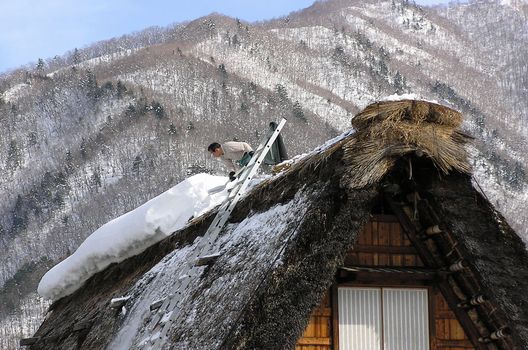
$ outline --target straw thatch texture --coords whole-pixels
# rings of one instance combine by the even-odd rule
[[[413,100],[404,100],[400,101],[393,101],[377,102],[370,105],[352,119],[352,125],[358,130],[367,128],[380,122],[391,122],[398,123],[402,121],[411,121],[417,124],[428,123],[449,126],[453,128],[459,127],[462,122],[462,117],[460,113],[447,107],[430,102]]]
[[[462,119],[460,113],[441,105],[423,101],[404,100],[375,103],[368,106],[352,120],[352,124],[357,130],[356,134],[344,144],[344,162],[349,166],[345,179],[350,188],[360,188],[378,182],[394,164],[397,158],[409,153],[414,153],[418,156],[428,156],[442,173],[446,174],[454,170],[465,173],[471,173],[471,168],[467,160],[465,144],[472,138],[456,129],[460,126]]]

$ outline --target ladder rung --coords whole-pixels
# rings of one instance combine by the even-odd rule
[[[130,296],[126,296],[128,297],[113,298],[110,302],[110,307],[113,308],[117,309],[123,306],[130,298]]]
[[[161,300],[156,301],[151,304],[150,306],[150,310],[153,311],[159,309],[162,305],[165,299],[161,299]]]
[[[164,324],[168,322],[166,321],[169,321],[173,313],[173,311],[170,311],[163,315],[163,316],[159,322],[159,324]]]
[[[218,253],[215,253],[198,257],[195,262],[195,266],[202,266],[207,265],[213,262],[219,257],[221,256],[221,253],[217,252]]]
[[[187,279],[193,277],[193,275],[187,274],[183,274],[179,276],[178,279],[181,280]]]

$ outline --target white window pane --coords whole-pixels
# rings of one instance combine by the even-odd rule
[[[427,289],[401,289],[383,288],[383,322],[384,344],[384,350],[424,350],[429,349],[428,306]]]
[[[381,290],[378,288],[352,288],[344,287],[338,289],[339,321],[339,350],[381,350]]]

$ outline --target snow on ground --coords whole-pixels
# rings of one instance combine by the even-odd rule
[[[513,10],[523,12],[522,8],[524,4],[527,4],[528,2],[525,0],[501,0],[499,5],[511,7]]]
[[[137,208],[105,224],[88,237],[72,255],[48,271],[43,277],[38,287],[38,293],[43,297],[55,300],[70,294],[79,288],[90,277],[113,263],[120,262],[127,258],[138,254],[148,247],[168,236],[175,231],[185,226],[190,218],[199,216],[221,203],[228,196],[226,191],[210,195],[208,190],[226,183],[227,178],[205,174],[198,174],[183,181],[172,188]]]
[[[7,90],[2,94],[0,94],[0,98],[1,98],[6,102],[13,102],[17,100],[21,92],[25,89],[30,87],[30,85],[25,83],[20,83]]]
[[[127,49],[123,49],[120,51],[88,59],[77,64],[69,65],[65,66],[47,74],[47,77],[54,78],[56,74],[75,67],[83,69],[90,69],[96,66],[101,66],[104,64],[110,64],[116,61],[130,56],[134,54],[144,48],[139,47],[137,48]]]
[[[346,116],[347,112],[344,108],[336,104],[329,104],[327,99],[315,93],[311,92],[304,87],[298,84],[295,77],[287,77],[278,72],[274,72],[268,68],[261,58],[252,54],[247,50],[234,51],[224,45],[223,37],[220,35],[215,38],[202,42],[194,47],[192,51],[198,58],[205,62],[209,62],[210,57],[214,57],[216,60],[224,62],[228,71],[236,74],[241,77],[248,79],[268,89],[273,91],[278,84],[284,86],[288,92],[288,95],[292,101],[298,100],[303,102],[303,106],[315,114],[335,128],[339,130],[345,130],[349,124],[349,120]]]

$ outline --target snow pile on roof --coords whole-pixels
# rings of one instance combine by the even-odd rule
[[[41,296],[55,300],[70,294],[79,288],[90,277],[113,263],[120,262],[143,251],[148,247],[168,236],[175,231],[185,226],[189,219],[203,214],[222,202],[227,196],[226,191],[210,195],[207,190],[224,184],[228,180],[224,177],[214,176],[206,174],[197,174],[183,181],[172,188],[137,208],[107,223],[98,229],[86,239],[72,255],[48,271],[41,280],[38,287],[38,292]]]
[[[395,101],[412,100],[416,100],[428,102],[437,104],[441,104],[441,103],[435,100],[426,99],[424,98],[420,95],[413,93],[410,93],[406,94],[395,94],[387,96],[384,97],[379,99],[378,101],[382,102],[387,101]]]
[[[357,131],[353,128],[350,129],[331,139],[326,141],[323,145],[320,145],[314,148],[312,151],[294,156],[294,157],[286,160],[276,165],[275,164],[275,169],[283,169],[315,155],[323,152],[337,143],[341,141],[355,133]]]

